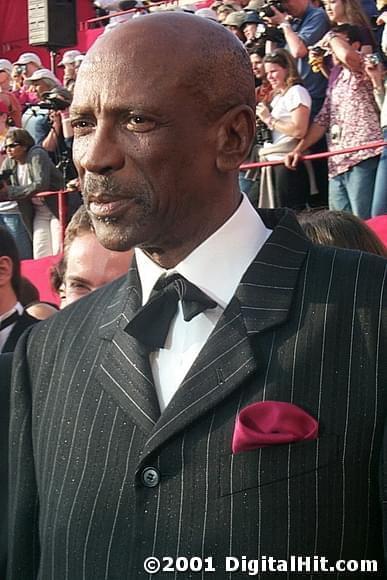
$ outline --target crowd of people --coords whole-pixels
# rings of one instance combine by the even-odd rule
[[[61,231],[59,226],[57,196],[36,197],[36,193],[60,190],[77,177],[72,158],[72,145],[73,137],[69,115],[69,111],[76,74],[83,57],[78,50],[65,51],[58,65],[63,68],[63,85],[51,70],[43,67],[40,57],[34,53],[22,53],[14,64],[6,59],[0,59],[0,156],[2,177],[0,191],[0,224],[8,228],[13,233],[22,259],[38,258],[59,253]],[[75,193],[69,196],[69,218],[81,202],[81,197]]]
[[[240,186],[256,206],[263,208],[287,207],[298,210],[308,207],[327,206],[333,210],[348,211],[363,219],[387,213],[387,148],[360,149],[309,162],[302,159],[306,153],[333,152],[381,140],[387,131],[384,64],[387,34],[384,30],[387,14],[382,5],[378,7],[370,0],[318,0],[244,1],[228,3],[217,0],[206,9],[187,4],[180,9],[220,23],[241,42],[249,53],[256,86],[256,138],[248,158],[249,162],[269,162],[265,167],[240,171]],[[37,258],[57,252],[59,247],[58,213],[52,200],[32,197],[37,193],[62,188],[69,183],[77,188],[77,175],[72,160],[73,133],[69,113],[76,75],[84,57],[78,50],[67,50],[58,64],[63,70],[63,84],[50,69],[44,68],[38,54],[22,53],[15,63],[0,58],[0,140],[2,167],[8,177],[1,182],[0,222],[14,233],[22,258]],[[111,16],[105,34],[127,21],[156,9],[150,3],[97,0],[95,6]],[[16,127],[29,132],[28,145],[19,142],[12,131]],[[69,218],[80,202],[80,197],[72,197]],[[27,220],[25,209],[29,207]]]
[[[386,577],[387,498],[386,381],[387,248],[364,222],[373,214],[387,213],[384,148],[379,147],[331,157],[328,166],[303,159],[305,152],[340,149],[382,139],[378,105],[385,114],[384,75],[376,21],[383,22],[370,2],[362,8],[355,0],[330,0],[326,7],[299,0],[280,0],[269,6],[252,0],[245,6],[217,2],[191,16],[181,10],[128,18],[109,28],[82,58],[76,51],[65,51],[60,63],[64,68],[63,84],[33,53],[24,53],[14,65],[0,59],[0,77],[17,69],[19,87],[3,85],[5,98],[0,100],[0,125],[4,141],[0,195],[0,507],[4,516],[0,525],[0,580],[134,580],[155,576],[186,580],[197,577],[242,580],[247,574],[235,561],[257,563],[257,574],[266,554],[283,567],[271,570],[270,577],[305,578],[305,566],[289,571],[291,555],[312,559],[314,567],[307,577],[326,578],[319,556],[331,564],[370,562],[376,579]],[[52,287],[61,299],[60,308],[39,303],[39,294],[22,276],[20,258],[29,257],[28,242],[35,258],[58,253],[60,234],[56,196],[36,197],[36,193],[59,189],[75,178],[84,203],[76,192],[62,251],[51,274]],[[246,160],[270,162],[264,168],[240,169]],[[329,209],[314,209],[327,192]],[[359,568],[355,578],[369,578],[368,571]],[[118,9],[114,2],[104,3],[106,10]],[[334,567],[335,579],[345,571]]]
[[[65,294],[66,305],[52,317],[30,325],[15,344],[10,405],[3,401],[4,425],[10,412],[9,461],[1,454],[0,498],[4,512],[8,503],[7,547],[0,543],[0,565],[7,565],[7,580],[112,580],[157,577],[243,580],[254,568],[256,576],[324,579],[326,561],[337,579],[356,568],[355,578],[368,578],[371,564],[374,578],[385,578],[387,466],[385,432],[386,408],[386,250],[352,211],[326,211],[298,217],[286,207],[286,168],[242,176],[247,181],[260,181],[260,191],[274,208],[255,208],[238,186],[241,163],[261,151],[293,166],[299,161],[299,152],[319,141],[335,97],[321,99],[306,86],[301,69],[285,46],[263,53],[263,83],[255,87],[248,53],[237,36],[207,18],[178,13],[153,14],[121,23],[94,44],[79,70],[72,103],[73,154],[84,202],[67,229],[64,258],[55,276],[57,290]],[[8,232],[8,253],[0,256],[1,336],[8,340],[22,314],[17,255]],[[360,51],[350,48],[351,32],[341,22],[323,42],[342,55],[348,66],[361,66]],[[102,287],[90,274],[119,251],[125,275]],[[284,35],[302,59],[301,21],[281,23]],[[287,169],[301,184],[322,179],[318,166]],[[10,354],[0,354],[1,392],[9,393]],[[258,132],[273,134],[272,143],[251,148]],[[290,204],[297,210],[305,206],[294,185]],[[354,73],[339,64],[337,86]],[[261,570],[267,554],[275,568]],[[267,101],[257,106],[257,95],[271,95]],[[9,489],[3,478],[9,465]],[[83,289],[76,297],[72,292],[78,284]],[[3,518],[0,540],[6,535]],[[314,570],[306,571],[308,557]]]

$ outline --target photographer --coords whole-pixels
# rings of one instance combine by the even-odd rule
[[[381,130],[371,82],[361,65],[365,58],[359,52],[361,45],[361,32],[357,27],[346,24],[335,27],[324,38],[321,44],[329,47],[332,52],[334,63],[340,65],[339,73],[332,71],[329,81],[329,87],[324,104],[305,137],[286,158],[286,167],[295,168],[299,162],[301,153],[327,133],[329,150],[339,150],[382,138]],[[343,155],[337,155],[329,158],[329,208],[334,210],[349,211],[363,219],[370,218],[374,186],[379,157],[380,149],[367,149]],[[347,63],[354,63],[354,67],[350,69]]]
[[[34,198],[35,193],[61,189],[63,185],[63,179],[61,174],[51,161],[46,151],[40,147],[35,145],[31,135],[23,129],[10,129],[7,134],[5,142],[7,157],[1,167],[2,172],[9,170],[11,174],[9,184],[3,179],[0,184],[0,201],[16,201],[19,213],[33,243],[33,257],[38,258],[58,253],[60,241],[60,231],[57,202],[56,196],[49,196],[45,198]]]
[[[73,132],[70,121],[69,114],[69,106],[71,105],[72,97],[71,93],[66,89],[62,87],[56,87],[43,95],[43,101],[38,105],[43,107],[46,106],[49,110],[48,116],[50,124],[50,129],[47,135],[44,139],[41,144],[44,149],[49,152],[50,156],[54,163],[62,172],[65,182],[74,179],[77,174],[72,161],[72,154]]]
[[[24,113],[26,105],[37,102],[37,94],[29,88],[25,83],[25,79],[33,75],[38,70],[43,68],[40,57],[36,53],[28,52],[20,55],[17,61],[13,63],[12,77],[13,81],[13,85],[12,92],[19,102]],[[20,123],[16,123],[17,126],[20,126]]]
[[[73,92],[76,79],[77,70],[76,67],[76,58],[82,55],[79,50],[71,50],[64,52],[61,60],[58,64],[59,67],[64,67],[63,83],[65,88],[72,94]]]
[[[43,141],[49,132],[51,127],[48,108],[36,107],[35,104],[27,108],[22,117],[22,127],[30,133],[37,145],[41,145]],[[60,81],[56,77],[49,69],[42,68],[35,71],[31,76],[26,78],[24,82],[26,86],[31,86],[35,92],[39,100],[43,100],[43,95],[55,87],[60,86]]]
[[[329,22],[325,11],[321,8],[317,8],[313,7],[309,0],[284,0],[280,3],[281,11],[276,7],[279,3],[272,3],[270,7],[274,16],[266,16],[267,20],[273,25],[275,25],[283,31],[286,42],[286,47],[297,62],[297,67],[301,78],[312,99],[312,118],[321,108],[325,95],[327,85],[326,80],[320,73],[314,73],[308,61],[308,47],[317,43],[329,29]]]

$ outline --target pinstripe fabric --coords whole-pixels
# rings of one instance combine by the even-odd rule
[[[161,578],[227,578],[223,565],[225,555],[256,557],[263,554],[285,559],[290,554],[318,554],[331,558],[382,557],[382,531],[377,476],[386,410],[385,389],[387,370],[385,328],[386,316],[385,261],[374,256],[313,246],[304,237],[290,212],[262,212],[267,226],[275,230],[244,276],[233,299],[164,414],[160,414],[146,353],[124,329],[141,302],[136,268],[126,278],[97,291],[30,331],[17,348],[12,401],[11,447],[10,580],[122,580],[147,579],[142,560],[150,555],[213,556],[217,573],[164,573]],[[233,456],[230,449],[235,419],[240,409],[261,399],[294,402],[319,419],[320,439],[251,451]],[[141,473],[145,466],[155,466],[161,472],[160,484],[152,488],[142,486]],[[241,572],[230,575],[233,580],[247,577]],[[299,577],[326,578],[322,575],[307,574]],[[283,578],[284,574],[270,574],[270,578]]]

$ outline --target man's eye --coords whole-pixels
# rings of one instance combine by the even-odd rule
[[[74,129],[80,129],[80,130],[89,128],[92,124],[90,121],[83,120],[79,119],[75,119],[71,121],[71,127]]]
[[[139,132],[146,132],[152,130],[156,125],[155,121],[140,115],[131,115],[127,121],[127,128],[132,131]]]

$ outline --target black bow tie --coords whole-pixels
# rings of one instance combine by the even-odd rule
[[[0,322],[0,331],[6,328],[17,321],[19,317],[19,313],[16,311],[11,314],[11,315],[4,319]]]
[[[164,347],[171,322],[176,313],[180,299],[182,306],[184,320],[189,321],[202,312],[216,307],[217,303],[209,297],[197,287],[177,273],[168,277],[160,278],[153,290],[148,301],[135,315],[126,327],[125,331],[153,350]]]

